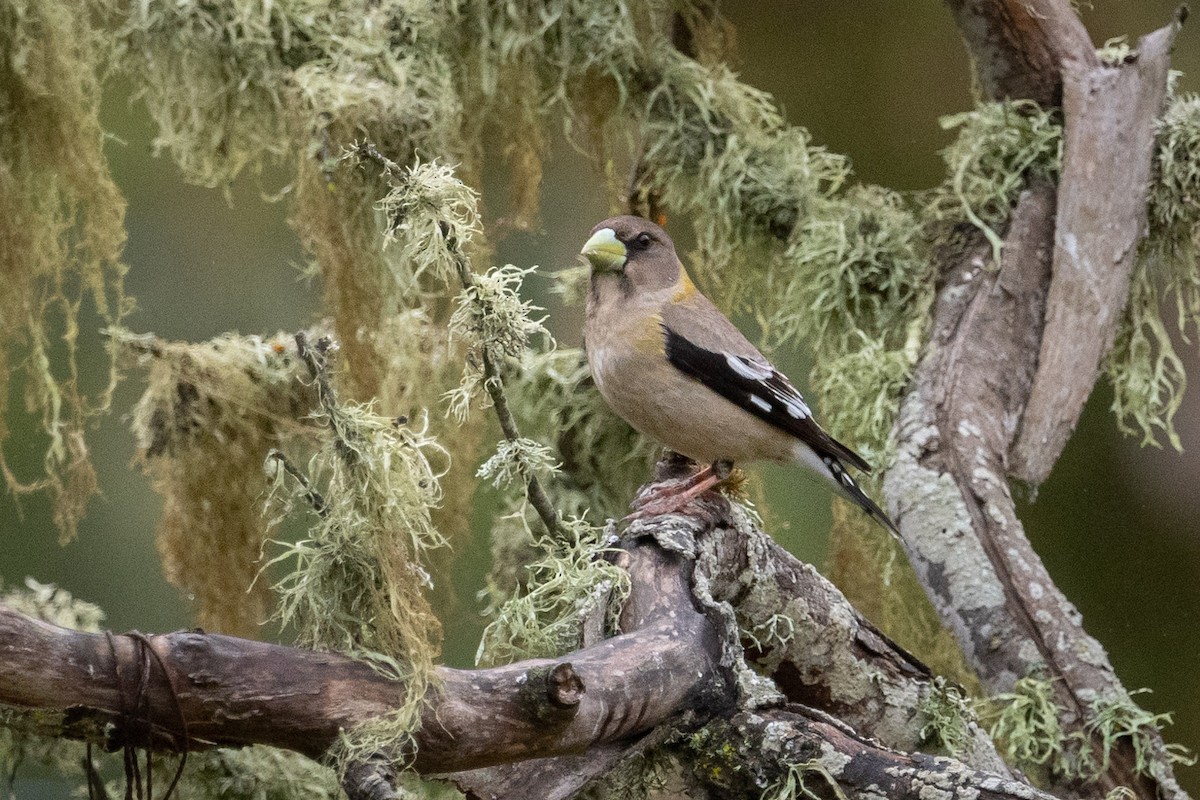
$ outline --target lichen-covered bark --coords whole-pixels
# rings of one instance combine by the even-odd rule
[[[1047,800],[1051,796],[1010,778],[978,772],[955,760],[918,754],[896,753],[800,706],[786,706],[758,711],[748,711],[712,723],[692,739],[700,746],[692,776],[713,798],[776,797],[839,797],[877,800]]]
[[[789,700],[823,710],[890,747],[908,751],[939,744],[923,732],[931,721],[926,711],[932,695],[944,691],[927,668],[884,635],[849,603],[843,594],[811,566],[796,559],[738,512],[731,515],[729,526],[716,526],[696,538],[696,556],[714,599],[733,605],[750,660],[757,668],[770,675]],[[963,715],[961,749],[953,755],[978,768],[1008,775],[1008,769],[984,731],[968,713]]]
[[[927,718],[921,706],[937,688],[926,670],[866,622],[827,581],[783,552],[722,498],[710,495],[684,514],[640,521],[613,558],[630,574],[632,590],[621,614],[622,634],[557,659],[537,659],[485,670],[439,669],[440,687],[430,692],[415,739],[416,751],[395,753],[423,774],[447,775],[475,797],[565,797],[647,747],[658,745],[681,723],[685,732],[712,720],[775,713],[786,700],[745,668],[737,623],[759,633],[759,664],[820,709],[787,708],[814,721],[795,731],[850,764],[870,738],[875,768],[909,771],[929,758],[898,752],[918,747]],[[56,628],[0,607],[0,703],[41,710],[70,710],[71,726],[58,734],[167,750],[264,743],[319,757],[340,734],[403,705],[406,686],[346,657],[193,632],[147,637],[91,634]],[[939,761],[982,791],[993,785],[1008,787],[997,796],[1035,797],[1010,775],[970,720],[962,720],[969,733],[959,761]],[[373,796],[390,781],[391,769],[385,760],[356,763],[347,778],[357,796]],[[787,775],[794,755],[790,747],[754,753],[754,769],[772,761],[771,774]],[[836,779],[849,791],[863,789],[849,773]],[[829,715],[831,711],[852,720],[860,733]],[[144,678],[146,702],[133,699]]]
[[[1024,534],[1008,484],[1009,474],[1041,481],[1056,460],[1091,388],[1125,302],[1133,253],[1145,221],[1145,188],[1152,154],[1154,121],[1161,108],[1174,25],[1141,40],[1137,57],[1118,67],[1102,66],[1065,5],[1066,3],[951,3],[983,80],[993,97],[1019,89],[1045,102],[1045,86],[1064,85],[1066,138],[1063,178],[1057,187],[1037,182],[1021,194],[1009,222],[1000,265],[990,264],[991,247],[984,242],[939,252],[939,287],[931,333],[894,429],[899,453],[885,485],[912,560],[928,594],[989,692],[1009,692],[1020,677],[1037,674],[1051,680],[1063,729],[1074,768],[1050,770],[1051,789],[1059,794],[1096,796],[1125,785],[1143,798],[1182,797],[1157,730],[1140,730],[1152,755],[1148,775],[1138,772],[1130,740],[1102,742],[1089,727],[1103,706],[1131,704],[1102,647],[1083,630],[1081,616],[1054,584]],[[1010,25],[1013,18],[1045,6],[1059,9],[1039,15],[1036,26]],[[1046,74],[1018,79],[1011,71],[1018,64]],[[1081,765],[1089,758],[1108,767],[1093,777]]]

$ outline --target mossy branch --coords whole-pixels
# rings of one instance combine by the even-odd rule
[[[501,373],[489,348],[487,341],[478,350],[484,388],[492,402],[493,409],[505,439],[513,445],[524,441],[508,402]],[[464,290],[469,296],[479,288],[456,232],[457,227],[441,221],[438,229],[440,249],[444,249]],[[545,526],[549,534],[557,538],[562,536],[560,517],[541,482],[531,469],[523,466],[522,470],[525,481],[526,496]],[[388,176],[398,180],[405,173],[400,164],[390,159],[371,143],[363,141],[355,144],[353,151],[359,158],[377,163]]]
[[[510,409],[504,387],[503,379],[485,346],[479,353],[484,378],[483,385],[491,400],[494,412],[507,441],[514,444],[523,441],[516,421]],[[559,515],[537,475],[527,469],[524,474],[527,498],[552,537],[559,538],[562,534]],[[459,253],[456,265],[457,272],[464,289],[469,290],[475,286],[474,276],[465,257]],[[453,248],[453,243],[447,243]]]

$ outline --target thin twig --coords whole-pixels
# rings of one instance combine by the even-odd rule
[[[348,430],[342,425],[341,410],[338,405],[336,393],[329,379],[328,370],[328,355],[336,349],[336,344],[330,337],[322,336],[317,341],[315,347],[310,347],[305,332],[300,331],[295,334],[298,354],[307,367],[317,386],[318,399],[334,437],[336,452],[351,468],[358,464],[359,453],[354,440],[358,438],[353,430]]]
[[[490,398],[503,434],[507,441],[514,443],[522,438],[507,401],[502,378],[485,347],[481,348],[481,359],[484,378],[484,386]],[[557,536],[561,533],[558,513],[537,476],[531,472],[525,472],[527,498],[552,536]],[[447,245],[455,253],[457,273],[464,288],[469,291],[475,287],[474,277],[466,260],[452,242],[448,240]]]
[[[490,398],[505,439],[514,444],[522,438],[508,404],[501,375],[491,358],[485,345],[480,353],[484,377],[484,386]],[[558,513],[537,476],[526,471],[526,496],[552,536],[557,536],[561,533]],[[469,291],[476,286],[468,261],[461,252],[456,241],[447,235],[445,241],[446,248],[454,255],[457,272],[464,289]],[[354,145],[354,151],[360,158],[378,162],[390,176],[398,174],[400,166],[388,158],[369,142],[359,142]],[[443,235],[447,234],[447,226],[443,223]]]
[[[301,496],[306,500],[317,515],[322,518],[326,518],[329,512],[327,503],[323,495],[312,486],[306,475],[293,465],[283,452],[277,449],[273,449],[268,452],[267,458],[276,462],[298,483],[302,490]]]

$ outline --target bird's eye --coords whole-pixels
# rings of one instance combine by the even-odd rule
[[[635,242],[638,248],[643,250],[649,247],[653,240],[652,236],[646,232],[642,232],[635,238]]]

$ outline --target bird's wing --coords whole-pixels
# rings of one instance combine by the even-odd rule
[[[676,368],[738,406],[804,442],[820,456],[831,455],[852,465],[863,472],[870,472],[870,465],[850,449],[834,439],[814,421],[811,410],[798,390],[755,349],[729,321],[713,307],[710,314],[705,314],[707,324],[702,331],[703,346],[678,328],[695,325],[685,322],[679,326],[680,315],[663,313],[666,358]]]

